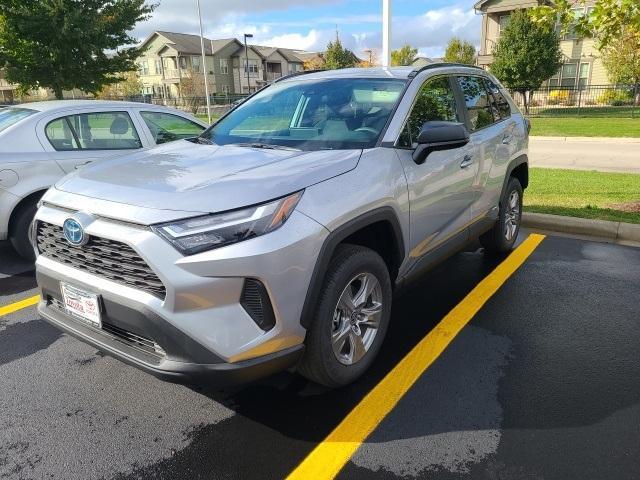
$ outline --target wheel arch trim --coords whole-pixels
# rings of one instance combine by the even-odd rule
[[[405,255],[405,249],[404,240],[399,220],[395,211],[391,206],[377,208],[350,220],[331,231],[324,241],[319,252],[307,291],[300,319],[301,325],[308,329],[311,323],[313,308],[318,300],[324,277],[337,246],[348,237],[362,229],[380,222],[386,222],[390,224],[393,234],[394,248],[399,267]]]

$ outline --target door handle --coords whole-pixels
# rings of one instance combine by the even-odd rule
[[[502,140],[502,144],[510,144],[511,140],[513,139],[513,135],[509,133],[504,135]]]
[[[87,161],[81,164],[78,164],[73,168],[78,169],[92,162],[90,159],[89,161]]]
[[[473,164],[474,162],[473,157],[470,155],[465,155],[463,160],[460,165],[460,168],[465,168]]]

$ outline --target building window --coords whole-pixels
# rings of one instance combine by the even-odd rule
[[[588,84],[589,82],[590,64],[588,63],[581,63],[580,66],[579,77],[578,82],[578,86],[580,89],[584,89]]]
[[[231,86],[229,85],[222,85],[222,93],[226,94],[224,95],[229,95],[231,92]]]
[[[258,72],[258,64],[257,60],[248,59],[248,70],[250,74],[250,76],[257,76]],[[247,71],[247,66],[245,62],[245,75]]]
[[[561,72],[562,78],[561,82],[561,86],[566,87],[575,87],[576,85],[577,74],[578,64],[576,63],[565,63],[562,67]]]
[[[193,56],[192,55],[191,60],[192,71],[196,73],[200,73],[202,72],[202,68],[201,58],[197,56]]]
[[[566,34],[564,35],[563,40],[576,40],[578,37],[576,33],[574,28],[575,22],[571,25],[570,25]],[[578,8],[573,8],[572,10],[575,20],[576,21],[585,15],[585,10],[583,6]]]
[[[229,74],[228,59],[224,58],[222,59],[220,59],[220,73],[223,74]]]
[[[498,35],[500,35],[504,30],[510,18],[510,15],[506,14],[508,15],[500,15],[499,19],[498,28]]]
[[[141,60],[139,64],[139,74],[142,75],[148,75],[149,73],[148,61],[146,60]]]
[[[161,75],[162,73],[162,63],[160,59],[156,59],[154,63],[155,63],[155,72],[157,75]]]

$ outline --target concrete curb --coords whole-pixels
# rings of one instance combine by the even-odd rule
[[[547,214],[523,212],[522,219],[522,226],[528,228],[539,229],[554,232],[600,238],[616,242],[626,242],[640,244],[640,224],[632,224],[628,223],[599,220],[586,219]]]
[[[549,141],[573,143],[581,142],[604,143],[618,143],[616,144],[625,143],[640,143],[640,138],[630,137],[574,137],[552,136],[529,136],[530,140],[537,141]]]

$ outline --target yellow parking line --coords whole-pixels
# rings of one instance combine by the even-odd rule
[[[17,311],[30,306],[34,305],[38,303],[40,299],[40,295],[36,295],[25,299],[2,307],[0,307],[0,317]]]
[[[426,370],[439,356],[454,338],[506,281],[525,261],[544,239],[544,235],[532,234],[488,275],[415,346],[355,407],[329,435],[326,439],[319,444],[289,476],[288,480],[333,479],[365,440]]]

